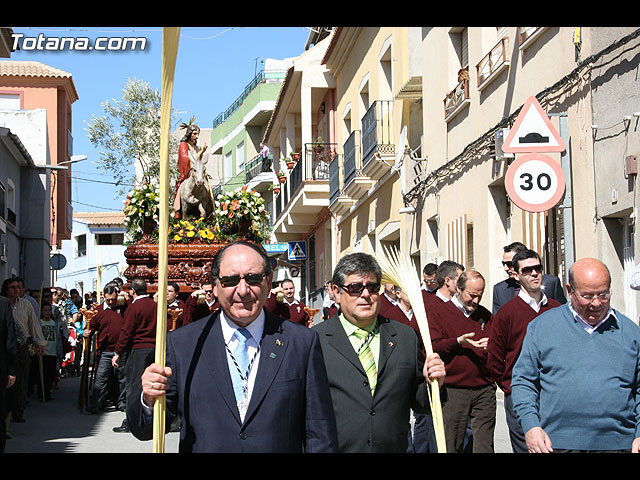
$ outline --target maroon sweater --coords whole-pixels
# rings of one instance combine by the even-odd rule
[[[134,349],[151,348],[155,348],[156,336],[157,310],[156,302],[151,297],[144,297],[131,303],[125,311],[123,324],[118,341],[114,350],[118,354]]]
[[[116,344],[119,338],[123,323],[124,322],[122,313],[124,307],[114,309],[106,308],[103,303],[97,307],[98,314],[93,317],[90,324],[90,328],[97,336],[97,341],[98,349],[102,352],[113,352]]]
[[[289,320],[304,326],[308,326],[310,319],[308,314],[304,309],[306,305],[298,300],[297,303],[289,304],[285,301],[282,302],[284,306],[288,307],[289,311]]]
[[[516,296],[500,308],[493,321],[488,346],[488,354],[487,365],[499,388],[507,395],[511,393],[511,383],[513,367],[520,353],[528,324],[541,313],[561,305],[556,300],[548,298],[546,305],[541,306],[539,314],[518,296]]]
[[[419,334],[419,329],[414,315],[409,319],[406,314],[402,311],[400,307],[390,302],[390,301],[384,294],[380,294],[380,309],[379,314],[388,319],[395,320],[399,322],[407,325],[411,327]]]
[[[450,387],[465,388],[476,388],[485,386],[493,383],[486,365],[486,351],[481,352],[469,347],[464,347],[458,344],[457,338],[464,334],[474,332],[473,341],[489,336],[491,330],[492,320],[492,313],[480,304],[468,319],[451,301],[445,303],[437,311],[432,313],[429,319],[429,324],[433,348],[434,352],[438,353],[445,364],[446,372],[445,384]]]

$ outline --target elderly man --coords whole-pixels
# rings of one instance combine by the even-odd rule
[[[464,271],[458,278],[456,295],[439,309],[435,315],[431,315],[429,324],[434,351],[440,354],[445,363],[447,371],[447,401],[443,409],[444,426],[448,452],[463,453],[468,421],[473,434],[473,453],[492,453],[496,408],[496,388],[487,368],[487,354],[486,347],[491,328],[492,318],[491,312],[480,304],[485,289],[485,280],[478,271]]]
[[[168,426],[177,411],[182,418],[179,452],[260,452],[264,453],[291,452],[335,452],[337,445],[335,421],[318,335],[315,331],[267,312],[264,307],[271,286],[272,272],[269,257],[262,247],[246,241],[237,241],[224,246],[212,261],[211,274],[215,278],[214,293],[221,305],[221,311],[169,333],[167,337],[167,364],[164,368],[154,363],[142,375],[143,397],[136,402],[137,415],[129,415],[129,424],[138,439],[151,439],[150,409],[156,397],[166,395]]]
[[[431,355],[425,364],[418,336],[409,326],[387,319],[380,315],[381,270],[373,256],[363,253],[354,253],[341,258],[334,271],[332,281],[335,297],[340,306],[340,313],[312,328],[319,334],[331,389],[331,397],[336,417],[339,452],[407,452],[410,410],[425,413],[429,411],[428,388],[424,378],[445,378],[444,364],[436,354]]]
[[[537,317],[529,324],[520,355],[514,367],[511,387],[514,407],[524,431],[528,451],[534,453],[573,451],[640,451],[640,427],[638,417],[640,409],[640,329],[634,322],[610,306],[610,274],[607,267],[597,259],[585,258],[576,262],[569,270],[569,282],[566,286],[570,301]]]

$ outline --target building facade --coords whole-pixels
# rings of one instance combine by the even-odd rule
[[[47,129],[49,164],[55,166],[64,162],[70,162],[73,153],[72,114],[72,104],[79,98],[71,74],[39,62],[3,60],[0,64],[0,109],[26,110],[43,109],[47,111]],[[71,234],[73,208],[71,201],[71,168],[69,164],[65,172],[54,170],[50,172],[51,177],[50,240],[51,245],[59,248],[62,240],[69,239]],[[36,163],[44,163],[45,159],[35,159]]]
[[[69,290],[76,288],[82,297],[86,293],[91,293],[102,289],[106,283],[116,277],[122,277],[122,272],[126,269],[127,265],[125,256],[124,235],[126,231],[123,212],[74,212],[73,225],[73,237],[69,240],[63,240],[60,252],[66,259],[66,265],[55,273],[54,285]]]

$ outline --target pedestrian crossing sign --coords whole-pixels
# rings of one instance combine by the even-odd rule
[[[288,242],[288,260],[304,260],[307,258],[306,251],[306,241],[295,241],[293,242]]]

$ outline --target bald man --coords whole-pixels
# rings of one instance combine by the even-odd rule
[[[513,405],[523,429],[528,451],[534,453],[577,451],[581,452],[640,451],[639,399],[640,373],[640,328],[626,316],[611,307],[610,276],[608,268],[597,259],[585,258],[576,262],[569,270],[569,282],[566,286],[570,301],[537,317],[529,324],[520,355],[513,369],[512,391]]]
[[[496,386],[487,367],[487,343],[491,330],[493,317],[490,311],[480,304],[485,288],[485,279],[479,272],[471,270],[460,273],[456,283],[456,294],[439,308],[430,313],[429,324],[434,352],[440,355],[446,366],[445,384],[447,388],[447,400],[443,407],[443,415],[447,452],[464,453],[468,422],[473,436],[472,453],[493,453],[496,410]]]

